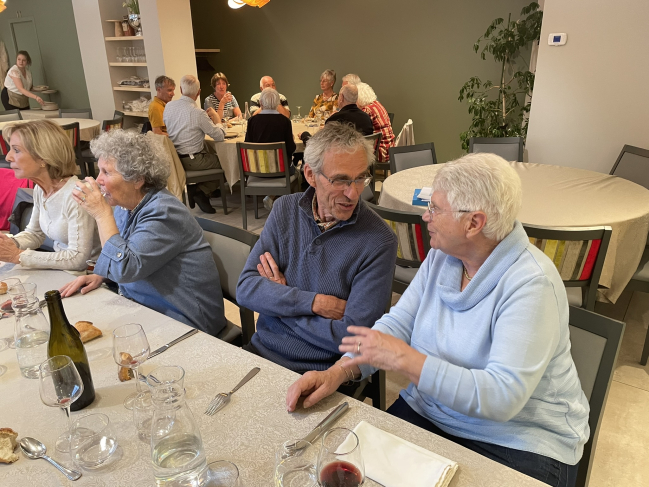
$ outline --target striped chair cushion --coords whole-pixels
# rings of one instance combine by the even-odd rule
[[[397,257],[401,259],[422,262],[426,258],[424,247],[421,224],[411,224],[400,222],[385,220],[389,227],[390,226],[397,236],[398,242],[398,246]]]
[[[284,152],[280,150],[260,150],[244,149],[240,149],[244,172],[261,173],[265,173],[267,174],[285,172]]]
[[[72,144],[72,146],[76,148],[78,143],[79,135],[78,131],[79,132],[76,128],[72,128],[70,129],[65,129],[66,134],[69,138]]]
[[[105,129],[106,132],[109,132],[113,130],[120,129],[122,128],[122,122],[118,122],[114,124],[106,124]]]
[[[542,251],[553,261],[559,272],[562,280],[566,281],[589,280],[592,274],[593,269],[601,244],[601,240],[581,240],[573,241],[544,239],[540,239],[529,237],[530,242]]]
[[[1,156],[5,156],[8,154],[9,150],[9,146],[5,140],[2,136],[0,131],[0,154]]]

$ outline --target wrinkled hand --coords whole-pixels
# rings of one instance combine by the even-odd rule
[[[217,124],[221,123],[221,119],[217,112],[215,111],[213,107],[209,107],[206,111],[206,113],[212,121],[213,123]]]
[[[15,242],[4,234],[0,232],[0,261],[9,263],[20,264],[19,256],[22,251],[16,246]]]
[[[257,269],[260,275],[268,279],[273,282],[283,285],[287,285],[287,281],[283,274],[279,269],[271,254],[268,252],[260,255],[260,261],[261,263],[257,265]]]
[[[346,300],[341,299],[334,296],[321,294],[316,294],[315,298],[312,305],[312,309],[313,313],[328,319],[339,320],[343,318],[346,306]]]
[[[234,96],[230,93],[232,92],[226,92],[226,93],[221,100],[220,103],[225,105],[228,102],[232,101],[233,97]]]
[[[106,201],[97,182],[91,177],[86,177],[84,181],[79,181],[72,192],[72,196],[77,203],[96,220],[113,214],[110,206]]]
[[[85,294],[101,286],[104,280],[102,276],[92,274],[92,275],[81,276],[60,288],[59,290],[63,298],[71,296],[80,290],[80,294]]]
[[[334,393],[342,383],[347,380],[342,369],[337,365],[336,365],[325,371],[310,371],[306,373],[290,386],[287,392],[286,401],[287,410],[290,412],[294,411],[300,398],[304,397],[303,407],[307,408],[312,406],[324,398]]]
[[[402,340],[392,336],[366,327],[356,326],[348,326],[347,331],[353,335],[343,338],[339,349],[341,353],[351,353],[356,355],[345,364],[350,367],[354,365],[368,364],[377,368],[388,371],[392,370],[401,372],[408,376],[413,382],[418,383],[418,377],[423,367],[426,356],[412,348]],[[359,343],[361,344],[359,353]]]

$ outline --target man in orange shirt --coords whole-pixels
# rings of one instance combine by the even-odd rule
[[[152,131],[157,134],[167,135],[167,130],[163,120],[163,114],[166,104],[173,99],[175,88],[175,83],[173,79],[163,75],[156,78],[155,83],[156,91],[156,95],[152,100],[149,106],[148,117],[152,127]]]

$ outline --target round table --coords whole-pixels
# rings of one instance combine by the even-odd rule
[[[649,190],[630,181],[606,174],[580,169],[559,166],[511,162],[521,179],[523,191],[523,203],[518,219],[524,224],[554,227],[582,227],[606,225],[612,227],[612,234],[599,285],[608,288],[599,291],[606,300],[615,303],[637,269],[646,243],[649,230]],[[389,176],[383,183],[379,205],[384,207],[404,211],[425,212],[425,207],[412,205],[413,194],[415,189],[431,185],[436,172],[443,165],[431,165],[401,171]]]
[[[88,141],[99,135],[101,123],[100,121],[89,119],[65,118],[48,118],[46,119],[59,125],[63,125],[78,122],[80,127],[80,136],[81,140]],[[2,131],[7,125],[18,123],[24,123],[35,120],[16,120],[18,121],[0,122],[0,131]]]

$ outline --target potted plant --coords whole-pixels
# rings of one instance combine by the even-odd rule
[[[512,22],[510,13],[506,24],[503,18],[498,18],[493,21],[485,32],[474,44],[473,49],[477,54],[482,44],[480,55],[484,61],[488,52],[496,62],[501,63],[501,73],[498,85],[489,80],[483,82],[478,76],[471,77],[460,90],[459,101],[467,100],[469,112],[472,116],[472,121],[468,130],[460,134],[463,149],[468,151],[470,137],[521,137],[525,140],[527,133],[528,121],[535,75],[529,69],[529,64],[520,53],[532,43],[539,40],[543,13],[536,2],[532,2],[521,10],[521,19]]]

